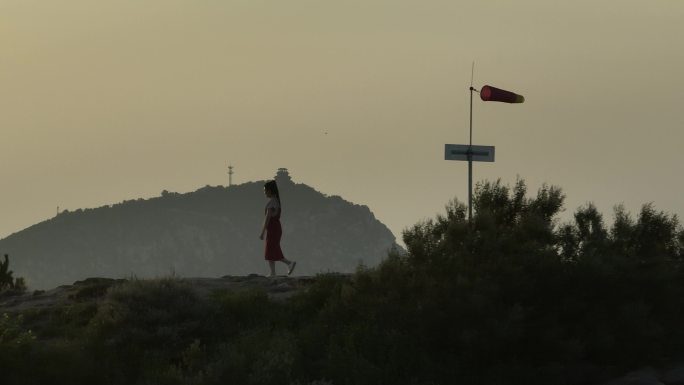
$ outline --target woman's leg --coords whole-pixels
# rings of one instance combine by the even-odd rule
[[[289,276],[292,272],[296,264],[296,261],[291,261],[285,258],[284,257],[281,261],[286,264],[288,265],[288,274]]]
[[[276,275],[275,272],[275,262],[270,260],[267,262],[269,262],[270,272],[270,276],[272,277]]]

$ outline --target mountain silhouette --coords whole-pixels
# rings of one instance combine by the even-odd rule
[[[264,243],[259,239],[266,200],[262,181],[230,186],[208,186],[186,194],[163,191],[160,197],[132,200],[92,209],[65,211],[52,218],[0,240],[0,251],[10,255],[15,276],[24,277],[31,289],[46,289],[91,277],[155,277],[173,274],[188,277],[215,277],[229,275],[265,274],[268,269],[263,257]],[[285,169],[280,169],[276,177],[282,202],[283,237],[281,244],[286,258],[297,261],[296,275],[310,275],[322,272],[352,272],[361,264],[368,266],[376,265],[390,249],[398,247],[390,230],[375,218],[367,206],[353,204],[337,196],[327,196],[304,184],[294,183]]]

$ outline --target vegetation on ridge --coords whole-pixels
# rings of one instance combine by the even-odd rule
[[[571,223],[557,223],[564,198],[560,188],[544,186],[530,199],[523,181],[510,188],[497,181],[480,184],[476,190],[474,223],[468,224],[465,205],[455,201],[448,205],[445,214],[405,230],[406,255],[390,254],[377,268],[361,269],[350,278],[320,274],[309,288],[284,302],[272,301],[262,291],[216,292],[210,299],[202,299],[182,280],[173,278],[112,284],[100,302],[84,301],[65,309],[53,309],[8,316],[0,323],[0,361],[4,384],[49,383],[156,384],[390,384],[573,384],[594,383],[636,366],[684,359],[684,305],[684,234],[676,217],[645,205],[634,219],[618,206],[613,225],[607,228],[601,215],[591,204],[577,210]]]

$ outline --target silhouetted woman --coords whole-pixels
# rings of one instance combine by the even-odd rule
[[[265,208],[265,218],[261,234],[260,239],[264,240],[264,233],[266,233],[265,250],[265,259],[269,262],[270,270],[270,277],[275,277],[275,262],[280,261],[288,265],[288,276],[292,273],[296,265],[296,261],[291,261],[286,259],[283,254],[280,245],[280,241],[282,234],[282,230],[280,222],[281,208],[281,203],[277,186],[275,180],[271,180],[264,184],[264,193],[269,200]]]

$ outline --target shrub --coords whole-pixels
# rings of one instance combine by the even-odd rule
[[[189,284],[179,279],[171,277],[152,280],[133,280],[110,288],[106,298],[89,324],[89,343],[93,353],[104,366],[102,372],[119,373],[116,381],[131,382],[136,379],[157,375],[158,369],[182,361],[182,352],[197,339],[203,337],[201,325],[207,311],[204,302],[199,299]]]

